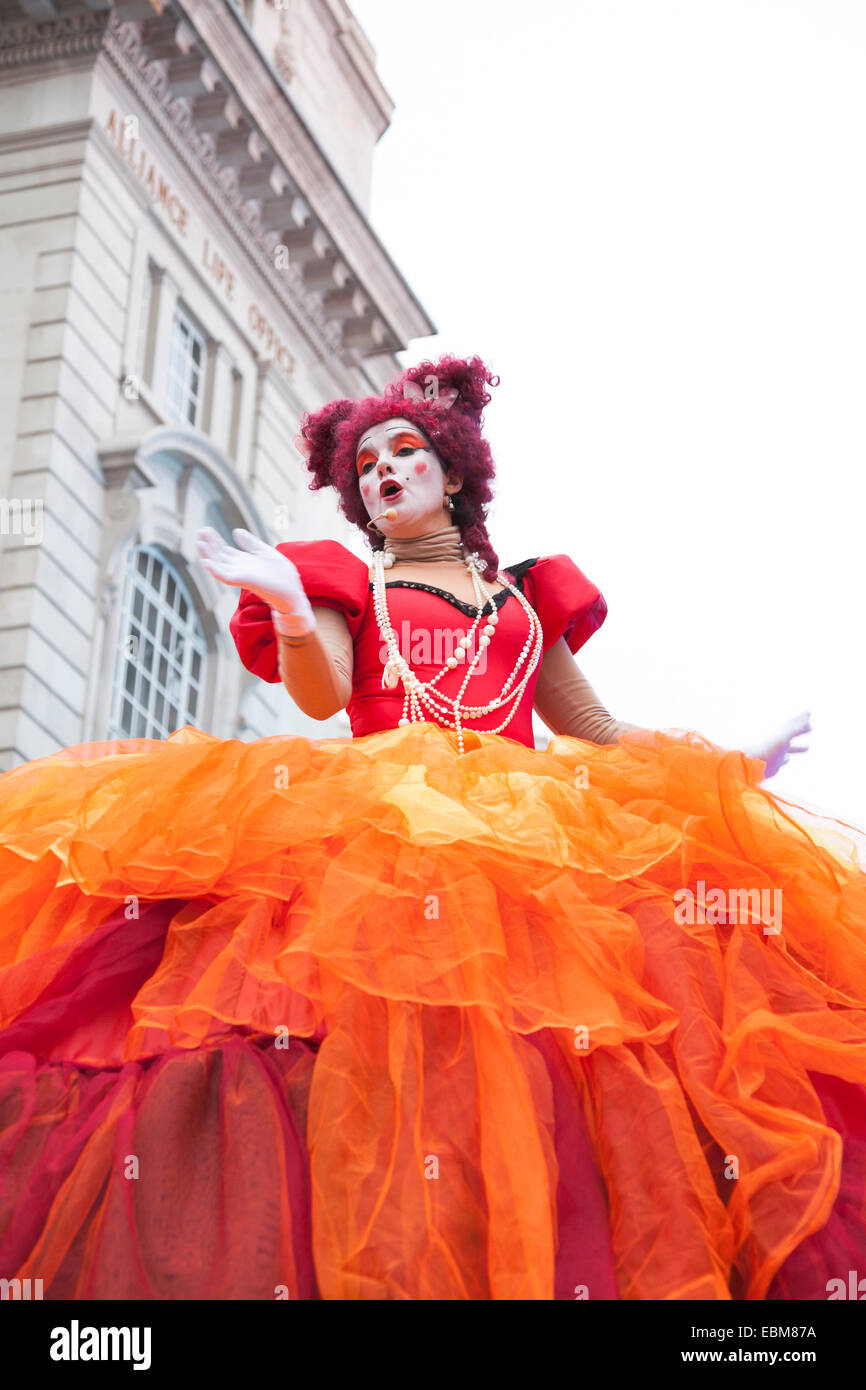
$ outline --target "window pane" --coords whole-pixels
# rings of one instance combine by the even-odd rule
[[[170,358],[168,396],[170,412],[175,419],[197,425],[201,384],[201,372],[205,357],[204,339],[188,319],[182,307],[178,306],[175,312]]]
[[[118,654],[112,700],[111,737],[164,737],[186,723],[193,723],[202,705],[206,649],[205,638],[184,580],[168,559],[153,548],[142,545],[131,554],[124,594],[120,631],[140,639],[137,653],[132,657],[128,643]]]

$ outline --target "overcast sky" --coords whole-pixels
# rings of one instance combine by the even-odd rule
[[[441,332],[401,354],[405,365],[445,351],[481,356],[501,377],[484,425],[499,468],[489,530],[502,564],[564,551],[603,590],[610,616],[578,659],[613,715],[649,727],[692,728],[720,743],[738,745],[811,708],[811,748],[767,784],[775,793],[866,827],[866,754],[864,750],[864,377],[866,373],[866,6],[832,0],[444,0],[351,0],[397,110],[375,153],[371,222]]]

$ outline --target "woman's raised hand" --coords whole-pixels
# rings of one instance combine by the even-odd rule
[[[805,712],[787,722],[778,732],[744,750],[749,756],[762,758],[766,763],[763,780],[767,780],[776,774],[789,760],[790,755],[809,751],[806,743],[795,744],[794,739],[802,736],[811,731],[810,716],[809,712]]]
[[[212,527],[203,527],[198,531],[196,539],[198,553],[202,564],[215,578],[226,584],[241,586],[257,594],[275,613],[291,616],[297,620],[292,630],[301,632],[315,627],[315,618],[296,566],[278,550],[243,528],[236,528],[231,532],[237,546],[231,546]]]

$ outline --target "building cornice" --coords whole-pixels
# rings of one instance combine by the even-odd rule
[[[316,351],[323,356],[338,355],[347,366],[359,367],[366,356],[398,353],[413,339],[436,333],[436,329],[300,115],[280,75],[265,57],[245,22],[227,0],[115,0],[86,0],[88,10],[63,10],[44,20],[13,15],[13,0],[0,0],[0,71],[7,82],[17,68],[105,56],[133,90],[143,106]],[[316,0],[321,3],[352,33],[340,0]],[[37,0],[48,12],[61,0]]]
[[[375,69],[375,52],[365,36],[349,6],[342,0],[313,0],[317,5],[330,16],[339,43],[364,87],[369,99],[375,106],[381,121],[380,135],[389,126],[395,104],[384,87]]]
[[[204,48],[219,54],[226,79],[243,106],[257,113],[260,132],[281,169],[308,201],[313,219],[326,231],[333,250],[348,263],[363,294],[366,286],[376,285],[375,304],[371,304],[399,342],[381,341],[378,347],[369,342],[366,352],[399,351],[413,338],[431,335],[438,331],[369,224],[365,211],[359,206],[300,115],[282,78],[267,58],[233,4],[217,3],[212,0],[165,0],[183,12],[199,34]]]
[[[49,62],[95,54],[100,50],[108,19],[108,9],[98,10],[91,9],[60,14],[42,21],[25,17],[9,19],[7,5],[5,13],[0,13],[0,19],[7,20],[0,27],[0,71],[36,63]]]
[[[342,0],[308,0],[320,12],[323,22],[330,32],[342,59],[343,68],[355,92],[369,113],[378,139],[389,126],[395,105],[375,69],[376,54],[347,4]],[[302,0],[289,0],[289,4],[276,4],[274,0],[266,0],[270,7],[277,10],[280,23],[280,36],[274,56],[274,66],[280,77],[288,81],[294,76],[297,64],[295,45],[297,10]],[[238,19],[246,25],[246,19],[238,8]],[[253,41],[257,42],[255,34],[247,25]]]
[[[264,277],[272,291],[317,354],[325,357],[342,351],[342,335],[339,323],[327,321],[319,296],[306,289],[300,265],[290,263],[285,270],[276,270],[274,251],[280,239],[256,224],[255,209],[242,195],[238,166],[218,162],[216,136],[201,132],[193,122],[190,100],[174,95],[165,78],[163,64],[150,59],[141,45],[134,25],[110,24],[105,38],[104,51],[197,184],[203,197],[213,205],[221,221],[231,229],[245,254]],[[202,79],[208,84],[211,76],[205,71]]]

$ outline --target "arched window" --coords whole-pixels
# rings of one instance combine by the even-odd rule
[[[162,738],[186,724],[195,724],[202,699],[206,657],[206,641],[188,589],[182,577],[161,552],[153,546],[138,546],[132,550],[126,574],[119,632],[120,648],[112,694],[109,738],[141,737]]]

